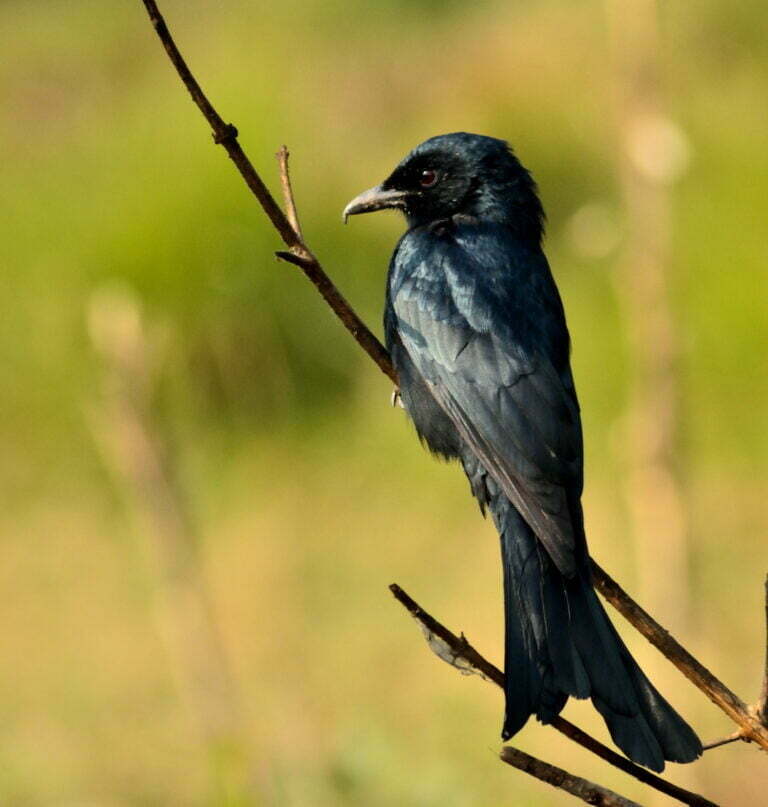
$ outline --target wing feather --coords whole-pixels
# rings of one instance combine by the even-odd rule
[[[582,442],[579,413],[569,371],[564,376],[556,370],[547,356],[523,346],[501,317],[494,314],[490,293],[476,284],[469,296],[466,282],[455,295],[450,272],[443,264],[438,274],[423,265],[400,283],[391,299],[401,341],[439,405],[448,415],[467,444],[524,517],[563,574],[569,577],[576,573],[576,539],[568,495],[581,487]],[[471,301],[472,311],[468,317],[459,309]]]

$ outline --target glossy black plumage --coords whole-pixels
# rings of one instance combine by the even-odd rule
[[[660,771],[666,759],[685,763],[701,755],[701,744],[692,730],[652,686],[627,651],[592,589],[581,507],[583,452],[579,408],[569,363],[569,339],[562,304],[541,246],[543,213],[532,178],[501,140],[458,132],[433,138],[413,150],[385,182],[352,201],[344,216],[387,207],[402,208],[409,224],[392,257],[388,278],[385,317],[386,341],[399,376],[402,401],[422,441],[436,454],[461,461],[480,506],[491,513],[501,538],[505,599],[506,738],[518,731],[532,713],[546,723],[563,708],[568,697],[591,697],[618,746],[634,761]]]

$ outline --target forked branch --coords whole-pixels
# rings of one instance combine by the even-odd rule
[[[358,316],[332,282],[303,240],[295,217],[293,225],[277,204],[238,142],[238,130],[233,124],[225,122],[210,103],[180,53],[154,0],[142,0],[155,30],[177,72],[192,98],[212,128],[215,143],[222,145],[266,214],[289,251],[275,253],[280,257],[298,266],[315,286],[342,323],[384,373],[397,385],[397,378],[385,348]],[[288,210],[295,213],[287,170],[287,150],[281,169],[284,191],[289,199]]]
[[[463,634],[458,637],[427,612],[400,587],[394,584],[389,587],[394,596],[420,625],[430,647],[439,657],[464,674],[474,673],[504,689],[504,673],[480,654],[469,642]],[[647,785],[683,803],[695,807],[717,807],[714,803],[699,795],[679,787],[635,764],[598,741],[579,728],[558,715],[550,725],[576,743]]]
[[[610,604],[614,606],[636,629],[666,657],[698,688],[739,726],[743,739],[755,742],[768,751],[768,728],[760,715],[760,709],[751,708],[719,680],[641,607],[624,592],[619,585],[592,559],[592,573],[595,586]],[[718,742],[707,746],[713,748],[725,743]]]

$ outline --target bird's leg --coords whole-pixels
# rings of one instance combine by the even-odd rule
[[[394,387],[391,396],[391,405],[394,407],[398,406],[404,409],[399,387]]]

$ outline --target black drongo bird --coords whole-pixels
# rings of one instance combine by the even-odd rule
[[[583,453],[579,407],[569,362],[570,343],[561,300],[542,248],[544,214],[535,183],[504,141],[474,134],[457,133],[433,137],[414,149],[382,184],[358,196],[345,208],[344,217],[391,207],[403,210],[408,226],[390,261],[384,321],[387,345],[398,374],[401,400],[422,441],[438,456],[460,460],[481,509],[490,511],[501,538],[505,605],[505,653],[506,707],[502,736],[505,740],[521,729],[532,713],[545,724],[562,710],[569,696],[592,699],[616,744],[634,761],[661,772],[665,761],[690,762],[703,752],[698,736],[655,689],[628,652],[592,588],[582,511]]]

